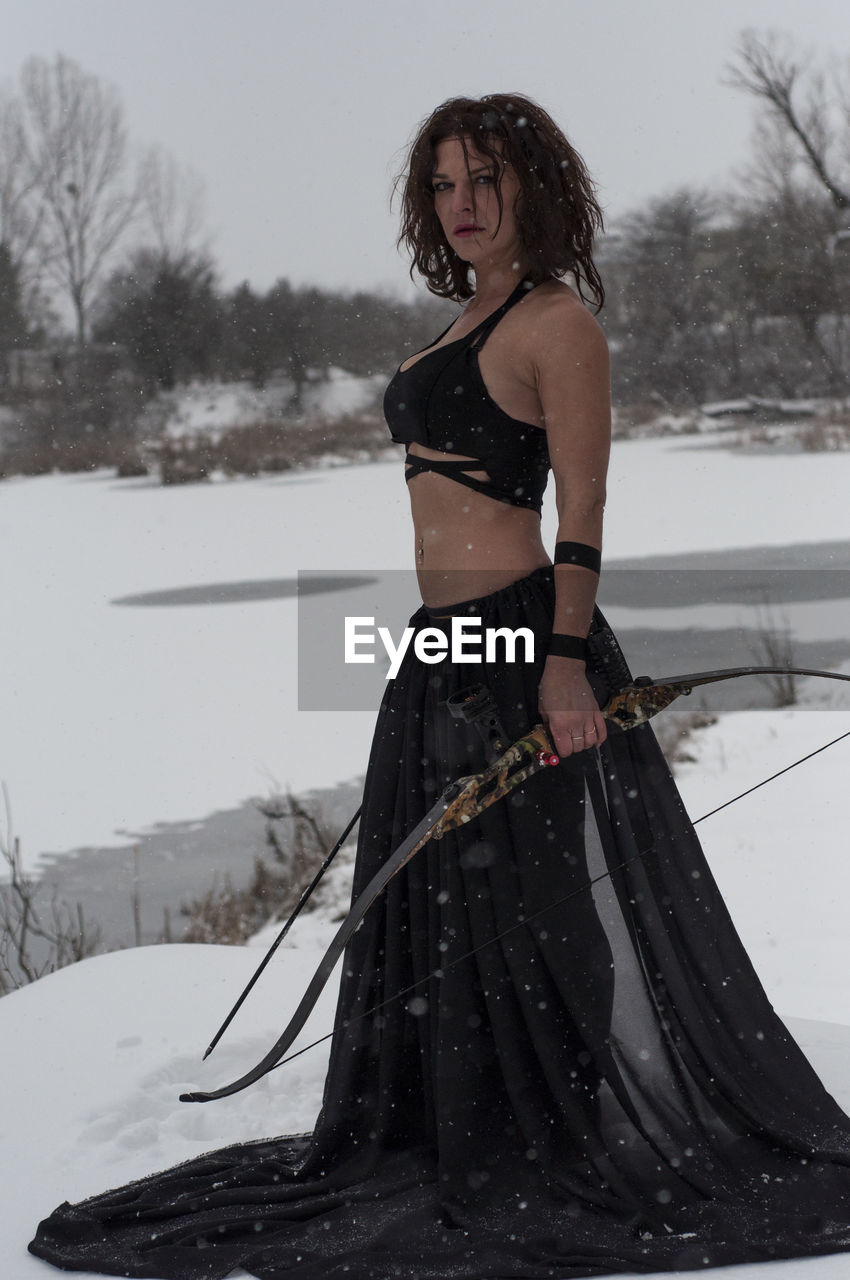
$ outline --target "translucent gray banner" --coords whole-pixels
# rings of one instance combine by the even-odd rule
[[[850,570],[792,569],[628,569],[602,570],[598,603],[617,633],[634,673],[658,678],[739,665],[790,665],[825,669],[850,660]],[[414,571],[363,570],[354,572],[335,569],[298,574],[298,693],[300,710],[368,710],[377,708],[393,669],[393,654],[403,642],[405,629],[422,602]],[[454,573],[451,600],[465,600],[480,594],[473,579]],[[524,661],[528,653],[518,641],[515,658]],[[470,664],[470,684],[476,680],[475,666]]]

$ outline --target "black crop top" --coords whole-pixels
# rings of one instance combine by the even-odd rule
[[[399,369],[389,383],[384,398],[384,413],[394,442],[408,444],[415,442],[443,452],[470,454],[472,459],[430,459],[406,453],[407,481],[422,472],[435,471],[499,501],[541,512],[550,463],[545,429],[510,417],[489,395],[479,368],[478,351],[509,308],[519,301],[532,286],[524,280],[502,305],[465,336],[436,349],[427,349],[407,371]],[[484,481],[463,473],[472,470],[485,470],[490,480]]]

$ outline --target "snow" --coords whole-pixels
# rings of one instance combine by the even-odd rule
[[[788,635],[792,642],[846,640],[850,633],[850,599],[841,598],[837,600],[786,602],[771,611],[777,630]],[[724,630],[747,626],[747,616],[752,607],[742,602],[734,604],[710,603],[688,606],[687,621],[690,627]],[[645,624],[647,611],[610,603],[605,609],[605,616],[616,632]],[[652,628],[662,630],[680,630],[683,623],[683,609],[656,607],[652,609]],[[850,587],[850,574],[846,581]]]
[[[244,1093],[211,1105],[179,1104],[178,1094],[189,1088],[224,1082],[257,1060],[277,1037],[321,954],[315,943],[283,954],[270,981],[260,984],[228,1036],[202,1066],[202,1051],[259,959],[255,949],[181,945],[139,948],[98,957],[58,972],[1,1000],[3,1044],[16,1046],[15,1055],[6,1055],[0,1117],[5,1175],[0,1203],[0,1274],[11,1279],[54,1273],[24,1252],[38,1219],[65,1198],[77,1199],[226,1143],[309,1129],[319,1109],[328,1045],[311,1051]],[[333,983],[301,1035],[321,1035],[333,1023]],[[81,1035],[81,1014],[97,1009]]]
[[[207,1104],[180,1104],[177,1095],[187,1089],[216,1087],[254,1064],[273,1043],[300,996],[330,934],[328,924],[311,917],[299,923],[212,1056],[202,1064],[202,1051],[259,960],[258,948],[173,945],[138,948],[93,958],[54,974],[0,1000],[0,1036],[16,1050],[4,1058],[4,1087],[0,1096],[0,1131],[6,1171],[0,1203],[0,1275],[22,1280],[54,1273],[24,1252],[37,1221],[62,1200],[81,1198],[228,1143],[311,1129],[320,1104],[328,1047],[327,1040],[239,1095]],[[805,961],[779,1010],[821,1010],[821,976],[812,962],[825,944],[818,908],[800,913],[796,873],[770,885],[770,897],[755,914],[750,944],[763,926],[757,916],[772,916],[778,905],[805,935]],[[788,1017],[789,1027],[840,1104],[850,1111],[850,1027],[806,1017]],[[723,1277],[753,1276],[753,1280],[839,1280],[846,1275],[846,1254],[830,1257],[725,1269]],[[773,792],[772,826],[782,834],[781,846],[746,866],[743,887],[786,854],[806,860],[794,833],[784,838],[795,805],[782,788]],[[740,827],[742,808],[736,805],[735,840],[727,850],[715,827],[710,846],[721,850],[720,881],[740,897],[744,865],[739,855],[758,827],[758,816]],[[296,1044],[297,1048],[328,1032],[332,1024],[336,982],[332,980]],[[733,755],[737,745],[749,753],[752,727],[729,716]],[[824,770],[823,790],[839,787],[848,765],[836,755]],[[774,955],[774,970],[789,966],[794,940],[784,937]],[[846,993],[836,992],[835,1009],[846,1008]],[[835,897],[841,899],[845,880],[837,880]],[[796,794],[809,794],[811,775]]]
[[[296,599],[291,598],[207,606],[137,607],[112,603],[125,597],[201,584],[293,579],[300,569],[387,564],[389,549],[403,568],[401,537],[387,545],[371,515],[378,508],[401,530],[406,499],[396,466],[380,465],[293,474],[266,480],[172,488],[96,475],[6,481],[0,488],[0,599],[13,603],[15,623],[0,636],[3,669],[15,675],[0,686],[0,777],[7,782],[26,862],[43,852],[115,843],[115,832],[140,830],[153,822],[198,817],[289,784],[296,790],[361,774],[374,714],[297,713],[295,651]]]
[[[698,825],[699,837],[746,947],[770,997],[780,1012],[850,1025],[850,940],[847,933],[846,908],[850,887],[846,831],[846,779],[850,773],[850,736],[816,757]],[[678,767],[677,781],[689,811],[695,819],[849,730],[848,695],[844,695],[844,714],[806,705],[779,710],[734,712],[721,716],[716,724],[699,732],[694,762]],[[805,681],[804,696],[818,697],[813,681]]]
[[[752,413],[755,409],[755,404],[751,398],[741,398],[721,401],[703,403],[700,407],[701,414],[711,417],[718,417]]]
[[[620,442],[613,451],[606,512],[605,555],[610,558],[646,556],[760,546],[770,547],[845,539],[850,535],[846,497],[850,490],[850,452],[770,456],[745,454],[711,438],[695,436],[684,438]]]
[[[311,412],[325,417],[334,418],[363,410],[374,404],[382,395],[388,379],[382,373],[366,377],[359,377],[339,368],[331,367],[327,370],[327,380],[312,384],[304,392],[305,417]]]
[[[167,435],[177,437],[202,432],[217,435],[229,428],[282,420],[295,392],[295,384],[288,378],[275,376],[261,389],[248,382],[214,383],[198,381],[159,394],[147,411],[148,421],[161,424]],[[382,374],[361,377],[331,366],[322,377],[313,377],[304,388],[302,400],[304,419],[316,416],[333,419],[371,407],[379,397],[387,380]]]
[[[374,714],[297,712],[294,596],[205,606],[116,604],[119,599],[197,585],[292,580],[299,569],[407,568],[412,546],[399,456],[388,462],[165,490],[146,480],[117,481],[105,474],[9,480],[0,485],[0,599],[5,603],[0,690],[0,776],[9,786],[16,826],[32,865],[38,853],[100,843],[156,822],[200,817],[282,784],[301,789],[356,776],[364,769]],[[18,1280],[55,1274],[23,1251],[37,1220],[63,1198],[75,1199],[232,1141],[309,1129],[319,1106],[327,1052],[326,1042],[237,1097],[203,1106],[178,1103],[181,1090],[214,1086],[254,1063],[276,1037],[314,967],[331,927],[326,916],[302,918],[217,1051],[202,1065],[202,1051],[260,957],[256,948],[148,947],[93,958],[0,1000],[0,1035],[6,1047],[0,1121],[5,1174],[0,1202],[0,1274]],[[706,850],[769,994],[838,1101],[850,1110],[850,1025],[850,992],[843,981],[850,957],[842,911],[850,884],[844,830],[850,738],[698,827]],[[850,490],[850,454],[749,457],[693,438],[622,442],[614,451],[606,548],[612,558],[846,539],[846,495]],[[696,759],[679,778],[689,810],[697,816],[848,728],[844,690],[804,687],[807,705],[781,711],[734,713],[696,736]],[[846,1257],[840,1256],[725,1269],[728,1280],[835,1280],[846,1275]],[[330,1029],[335,995],[332,981],[301,1038],[301,1044]],[[556,531],[551,493],[544,532],[550,546]]]
[[[751,395],[744,398],[705,403],[700,406],[701,413],[710,417],[718,417],[750,414],[759,411],[775,414],[808,417],[841,405],[840,401],[831,401],[824,399],[771,399]]]

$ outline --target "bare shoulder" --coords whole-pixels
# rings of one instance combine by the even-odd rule
[[[604,383],[609,379],[609,359],[607,343],[601,326],[573,289],[559,281],[552,280],[538,286],[505,319],[516,317],[511,339],[517,362],[515,367],[522,382],[542,395],[544,385],[563,387],[564,379],[574,383],[577,376],[583,381],[589,377],[593,382]]]
[[[607,342],[598,321],[572,288],[563,282],[553,280],[541,285],[530,294],[521,307],[516,308],[521,322],[521,340],[527,357],[536,364],[555,357],[564,360],[572,353],[583,361],[590,359],[607,361]]]

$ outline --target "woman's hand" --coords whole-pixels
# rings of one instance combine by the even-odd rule
[[[606,724],[586,676],[583,663],[570,658],[562,658],[554,655],[547,658],[539,689],[539,710],[558,754],[563,757],[596,747],[606,740],[607,733]]]

